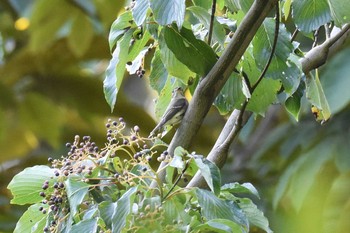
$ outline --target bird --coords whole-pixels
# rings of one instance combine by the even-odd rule
[[[162,117],[160,121],[152,131],[149,137],[156,135],[154,134],[168,125],[173,126],[179,124],[183,118],[188,106],[188,102],[184,95],[183,90],[181,87],[176,87],[172,92],[172,98]]]

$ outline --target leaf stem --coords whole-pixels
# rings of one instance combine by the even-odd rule
[[[209,29],[208,40],[208,44],[210,45],[211,43],[213,31],[214,21],[216,9],[216,0],[213,0],[212,4],[212,8],[210,23]]]

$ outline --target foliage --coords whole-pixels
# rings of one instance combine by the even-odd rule
[[[14,232],[23,232],[30,228],[32,232],[173,232],[248,232],[251,225],[255,225],[263,229],[267,232],[271,232],[267,220],[250,199],[241,197],[242,194],[258,195],[255,188],[250,184],[226,184],[220,188],[221,184],[219,169],[212,163],[201,156],[190,154],[182,148],[178,148],[173,159],[166,150],[167,146],[156,138],[151,139],[140,137],[138,126],[134,126],[129,135],[124,134],[126,124],[121,118],[119,122],[110,120],[106,125],[107,129],[107,142],[104,148],[99,149],[89,136],[80,137],[76,135],[73,143],[66,143],[69,150],[68,154],[60,159],[49,159],[51,166],[36,166],[26,169],[14,177],[8,187],[14,196],[11,203],[23,205],[32,204],[18,222]],[[178,181],[183,178],[187,169],[192,170],[200,169],[205,177],[212,192],[197,188],[189,189],[178,187]],[[159,180],[158,174],[153,168],[155,159],[169,162],[166,168],[169,182],[163,185]],[[155,180],[160,185],[155,189],[150,189],[150,183]],[[173,183],[171,178],[176,170],[178,174]]]
[[[347,187],[349,183],[348,132],[343,132],[348,126],[348,110],[349,98],[347,88],[348,58],[349,49],[343,50],[323,68],[303,73],[303,58],[317,45],[327,41],[335,31],[350,24],[349,5],[340,0],[305,1],[299,0],[283,0],[278,2],[275,18],[270,16],[265,19],[237,66],[215,100],[214,105],[220,114],[225,115],[236,109],[253,112],[256,120],[265,115],[271,105],[281,104],[288,113],[274,131],[264,133],[261,139],[265,144],[259,145],[244,166],[249,167],[253,177],[263,190],[263,202],[274,207],[270,212],[274,227],[283,232],[345,232],[350,228],[347,224],[349,195]],[[198,83],[209,77],[210,71],[227,49],[253,2],[244,0],[216,0],[216,13],[212,19],[211,1],[194,0],[188,1],[135,0],[121,13],[111,26],[107,45],[93,46],[101,38],[94,35],[111,24],[110,1],[56,1],[52,2],[36,1],[32,16],[31,39],[27,46],[3,67],[0,72],[15,79],[1,83],[0,89],[10,101],[0,101],[1,106],[7,106],[9,102],[18,104],[23,124],[17,124],[12,111],[6,107],[0,113],[0,118],[12,123],[0,130],[0,145],[9,145],[13,141],[27,145],[25,151],[16,151],[16,155],[25,154],[37,139],[42,139],[57,148],[59,144],[60,128],[67,127],[64,115],[74,116],[71,110],[89,102],[88,114],[73,119],[83,119],[90,123],[101,120],[94,112],[104,112],[99,104],[93,104],[98,95],[91,91],[97,83],[77,78],[79,85],[84,84],[84,93],[77,98],[69,98],[73,91],[64,92],[69,106],[66,114],[59,113],[55,107],[57,93],[71,86],[71,79],[64,78],[59,87],[47,88],[47,77],[71,74],[80,74],[72,64],[105,57],[95,54],[104,48],[112,54],[103,84],[105,99],[113,111],[121,100],[122,85],[126,82],[125,72],[148,80],[150,85],[159,95],[156,105],[156,117],[161,116],[170,100],[170,93],[175,86],[188,86],[187,97],[195,92]],[[142,138],[135,127],[128,136],[120,132],[125,126],[122,122],[111,124],[106,146],[99,150],[88,137],[75,139],[68,156],[53,160],[52,168],[45,166],[37,166],[26,169],[15,177],[8,187],[14,195],[13,204],[31,204],[18,222],[16,232],[23,232],[24,228],[36,232],[45,229],[61,232],[101,231],[157,231],[180,232],[190,230],[197,232],[248,232],[254,225],[267,232],[272,232],[264,215],[250,199],[240,194],[257,195],[256,189],[248,183],[231,183],[221,186],[220,178],[234,173],[223,174],[210,161],[178,147],[173,155],[167,155],[166,144],[154,139]],[[211,192],[197,188],[182,188],[198,169],[202,173]],[[166,168],[166,184],[161,184],[154,158],[169,162]],[[255,124],[251,119],[241,143],[254,149],[247,135],[254,137]],[[305,118],[305,112],[313,113],[317,121],[324,123],[335,120],[322,128]],[[11,85],[23,77],[29,77],[31,85]],[[50,124],[54,129],[48,133],[42,130],[42,124]],[[10,69],[18,63],[25,64],[19,71]],[[67,56],[57,60],[62,50],[69,51]],[[16,92],[21,88],[27,90],[24,98]],[[157,189],[150,189],[151,181],[157,181]],[[5,31],[1,35],[5,42],[10,38]],[[53,68],[46,68],[49,61],[57,63]],[[287,118],[302,122],[297,126]],[[141,114],[130,114],[140,121]],[[2,49],[6,62],[8,51]],[[161,155],[157,147],[165,147]],[[37,56],[48,50],[47,56]],[[267,200],[274,191],[274,198]],[[39,94],[30,92],[39,89]],[[50,117],[43,117],[48,111]],[[261,5],[265,1],[255,1]],[[56,17],[47,17],[53,13]],[[127,106],[119,109],[131,109]]]

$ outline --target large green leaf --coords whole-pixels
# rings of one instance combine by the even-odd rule
[[[157,49],[152,59],[151,64],[151,69],[149,78],[150,82],[150,86],[160,94],[161,90],[164,88],[168,75],[168,73],[161,59],[160,51],[157,47]]]
[[[240,184],[236,182],[232,183],[226,184],[221,187],[221,191],[227,191],[231,193],[240,194],[244,193],[247,194],[252,194],[259,198],[261,198],[260,197],[257,190],[256,189],[251,183],[246,183]]]
[[[187,82],[190,77],[194,77],[196,76],[188,67],[178,60],[174,54],[167,46],[163,38],[161,36],[160,41],[160,51],[161,59],[169,75],[173,76],[181,80],[182,80],[183,83],[187,83]]]
[[[44,199],[38,194],[43,191],[42,186],[46,180],[51,181],[54,177],[54,169],[52,169],[47,166],[40,165],[38,166],[30,167],[25,169],[21,172],[14,176],[10,183],[9,182],[8,188],[11,192],[14,197],[11,201],[12,204],[16,204],[20,205],[36,203]]]
[[[196,73],[202,76],[206,75],[216,62],[216,55],[210,46],[209,46],[204,42],[195,38],[192,31],[183,27],[180,31],[172,27],[164,27],[162,31],[167,46],[175,55],[178,60],[184,64],[191,70]]]
[[[200,189],[196,189],[196,194],[198,198],[198,203],[202,210],[202,214],[207,220],[220,219],[226,219],[231,220],[237,223],[246,229],[248,229],[248,219],[238,205],[232,201],[222,200],[217,197],[211,192],[206,190]]]
[[[328,5],[327,0],[307,0],[309,1],[301,0],[293,0],[292,5],[292,12],[294,21],[298,28],[298,29],[307,33],[317,29],[321,26],[325,24],[330,21],[331,17],[330,10]]]
[[[113,53],[112,58],[106,70],[106,76],[103,84],[105,97],[107,102],[111,108],[112,112],[116,103],[118,91],[119,91],[122,81],[124,76],[125,68],[127,61],[129,47],[130,41],[133,35],[133,30],[128,30],[121,40],[117,42],[117,46]]]
[[[213,193],[218,196],[220,192],[221,182],[221,176],[219,168],[212,162],[202,156],[197,156],[197,154],[194,158],[194,159],[203,177]]]
[[[132,205],[134,201],[135,194],[138,188],[136,187],[132,187],[122,195],[120,199],[116,202],[116,204],[112,218],[112,232],[115,233],[119,233],[124,228],[126,224],[126,220],[127,216],[131,213],[132,207]]]
[[[88,192],[89,185],[86,183],[82,181],[80,177],[70,177],[65,182],[65,184],[67,192],[67,196],[69,201],[71,213],[73,217],[78,211],[78,206],[81,204],[85,197]]]
[[[278,39],[275,51],[273,55],[271,63],[269,66],[265,77],[267,77],[281,80],[287,92],[291,92],[296,89],[300,77],[296,71],[292,72],[299,69],[293,64],[295,63],[287,62],[290,55],[293,51],[294,47],[290,41],[290,35],[282,23],[279,28]],[[257,65],[262,72],[270,56],[272,51],[275,33],[275,22],[272,18],[267,18],[263,23],[256,34],[253,40],[253,52],[255,60]],[[293,82],[298,82],[294,85]]]
[[[242,91],[242,78],[237,75],[239,74],[233,73],[232,73],[230,77],[226,82],[224,86],[216,98],[214,102],[214,104],[219,111],[221,115],[223,115],[227,114],[236,108],[239,108],[246,98],[245,97]]]
[[[252,111],[257,114],[263,115],[266,111],[270,104],[274,103],[276,100],[276,95],[278,91],[281,87],[281,84],[279,80],[267,79],[263,79],[257,87],[253,93],[251,98],[247,106],[247,109]]]
[[[211,16],[206,9],[203,8],[198,6],[192,6],[187,8],[204,26],[208,31],[210,28]],[[213,38],[217,41],[223,46],[224,45],[226,33],[224,27],[215,19],[214,18],[213,33]]]
[[[112,217],[117,204],[115,203],[104,201],[105,202],[101,202],[98,206],[98,208],[100,212],[100,216],[104,221],[104,222],[110,229],[112,226]]]
[[[155,20],[161,25],[168,25],[173,23],[175,21],[180,29],[184,21],[185,11],[185,0],[170,0],[166,1],[162,0],[150,0],[150,5],[154,15]]]
[[[139,0],[135,1],[135,4],[132,10],[132,14],[134,19],[137,26],[139,26],[143,24],[146,18],[148,9],[150,5],[149,0]]]
[[[45,206],[42,204],[35,204],[30,206],[26,212],[24,212],[20,219],[19,219],[13,232],[16,233],[30,232],[33,233],[42,233],[46,224],[47,215],[42,213],[39,209],[39,208]]]
[[[83,220],[72,226],[71,230],[69,231],[72,233],[83,233],[81,232],[88,233],[93,233],[97,232],[98,223],[97,225],[98,218],[91,218],[93,219],[89,219]]]
[[[350,6],[349,2],[342,0],[327,0],[329,5],[331,14],[333,19],[334,20],[336,25],[339,27],[346,23],[349,23],[350,21]]]

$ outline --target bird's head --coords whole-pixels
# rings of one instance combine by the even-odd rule
[[[175,87],[177,88],[173,89],[172,94],[172,98],[174,98],[180,96],[184,96],[183,89],[180,87]]]

